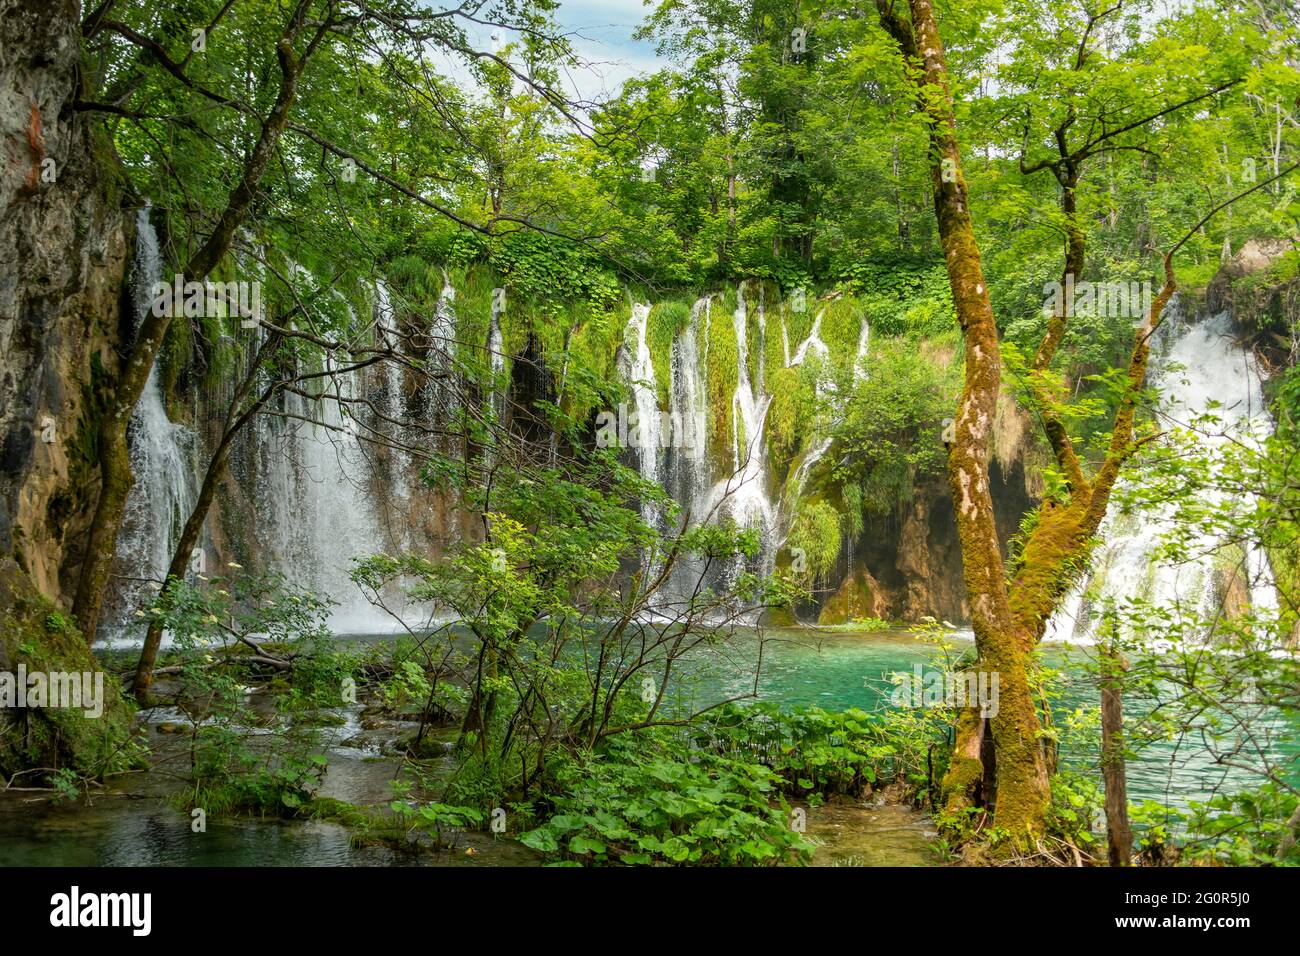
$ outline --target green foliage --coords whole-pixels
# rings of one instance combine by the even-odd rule
[[[1183,861],[1194,864],[1208,860],[1233,866],[1283,865],[1300,866],[1300,836],[1297,832],[1297,793],[1269,782],[1254,789],[1216,796],[1206,802],[1193,802],[1187,818],[1187,835],[1181,843]]]
[[[750,754],[779,774],[781,789],[790,795],[821,798],[834,794],[859,795],[865,787],[899,783],[911,795],[925,797],[932,782],[931,773],[942,773],[943,752],[936,766],[933,751],[946,737],[946,716],[935,709],[892,708],[873,715],[854,707],[838,713],[811,706],[784,710],[768,703],[743,706],[729,705],[701,726],[699,739],[721,753],[736,755]]]
[[[943,418],[951,416],[956,388],[956,370],[898,340],[884,340],[874,344],[869,376],[852,383],[846,414],[834,433],[844,452],[835,469],[835,476],[846,486],[855,484],[859,490],[852,494],[867,512],[886,513],[909,499],[916,483],[940,474],[946,455],[940,437]]]
[[[388,805],[394,818],[396,828],[401,835],[400,843],[410,844],[420,842],[421,836],[434,850],[449,847],[450,832],[476,827],[484,822],[485,814],[472,807],[451,805],[410,799],[411,785],[404,781],[394,781],[393,786],[396,798]]]
[[[277,575],[250,575],[233,566],[229,577],[189,582],[172,580],[146,614],[176,636],[173,657],[179,661],[174,703],[185,717],[190,783],[178,799],[207,813],[248,812],[293,815],[309,802],[324,777],[328,759],[319,752],[316,728],[323,708],[341,705],[344,679],[351,676],[356,657],[334,652],[325,624],[329,605],[286,583]],[[276,715],[260,715],[250,707],[245,682],[257,661],[245,659],[252,634],[264,637],[260,649],[274,649],[292,660],[289,686],[278,696]]]
[[[679,742],[675,747],[643,739],[636,744],[616,742],[605,755],[578,758],[556,771],[554,812],[542,825],[522,835],[522,842],[555,860],[633,865],[767,865],[798,860],[813,849],[791,826],[788,804],[775,799],[777,776],[761,764],[702,751],[688,757]]]
[[[802,503],[793,523],[786,542],[787,550],[803,552],[805,565],[795,571],[805,572],[810,580],[825,580],[831,572],[839,556],[841,545],[841,516],[834,507],[822,500],[813,500]]]
[[[909,267],[905,264],[858,261],[848,265],[839,276],[840,281],[861,298],[862,306],[874,332],[884,335],[936,336],[951,331],[957,326],[946,269],[942,265],[916,266]]]
[[[615,277],[591,254],[571,243],[533,232],[517,231],[489,243],[488,260],[513,292],[535,302],[554,304],[582,300],[597,309],[610,310],[622,297],[622,291]]]

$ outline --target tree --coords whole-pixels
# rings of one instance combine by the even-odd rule
[[[1216,213],[1240,196],[1218,205],[1163,255],[1164,280],[1136,332],[1106,455],[1091,477],[1086,476],[1069,439],[1049,438],[1067,482],[1067,501],[1045,500],[1022,547],[1016,569],[1008,576],[994,520],[988,475],[988,447],[1001,378],[1000,341],[973,227],[957,137],[948,70],[931,0],[909,0],[910,18],[904,19],[887,0],[877,0],[882,26],[895,40],[917,88],[917,103],[929,130],[931,171],[936,215],[956,309],[965,338],[965,382],[954,426],[948,464],[980,668],[998,676],[1002,693],[999,715],[986,721],[968,709],[959,720],[955,753],[942,789],[950,811],[971,807],[986,776],[984,735],[989,724],[996,795],[993,820],[995,830],[1010,835],[1013,848],[1030,845],[1043,831],[1050,797],[1048,771],[1040,739],[1041,729],[1030,679],[1033,650],[1051,614],[1083,565],[1122,468],[1146,438],[1138,437],[1137,411],[1149,361],[1150,341],[1177,286],[1172,263],[1174,254]],[[1039,350],[1050,357],[1064,320],[1050,326]]]

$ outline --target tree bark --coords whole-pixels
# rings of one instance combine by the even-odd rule
[[[1108,846],[1108,858],[1111,866],[1128,866],[1131,862],[1132,836],[1127,810],[1126,770],[1123,729],[1123,675],[1126,665],[1118,648],[1112,622],[1111,632],[1101,647],[1102,678],[1101,683],[1101,711],[1102,733],[1101,767],[1104,785]]]

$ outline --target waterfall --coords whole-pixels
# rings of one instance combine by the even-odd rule
[[[869,378],[868,360],[871,329],[869,319],[864,315],[861,326],[853,368],[853,381],[855,385]]]
[[[795,367],[803,364],[810,352],[823,358],[829,355],[829,349],[820,336],[821,323],[824,316],[824,308],[816,313],[813,324],[806,338],[798,347],[793,357],[787,360],[787,367]]]
[[[376,433],[389,439],[397,446],[405,445],[408,437],[403,426],[408,414],[402,367],[398,362],[385,359],[382,363],[382,384],[376,404],[377,414],[373,426]],[[374,284],[373,316],[378,346],[400,354],[402,340],[397,324],[396,311],[385,283],[380,279]],[[410,494],[408,473],[412,466],[410,453],[399,447],[388,448],[385,457],[388,480],[388,501],[398,505],[395,511],[399,521]],[[391,528],[395,544],[405,544],[404,528]],[[345,423],[355,436],[356,420],[348,415]],[[353,389],[356,382],[349,377],[348,388]]]
[[[374,288],[374,319],[379,346],[397,353],[401,348],[401,337],[397,327],[396,314],[386,285],[382,280],[376,282]],[[405,413],[402,366],[394,361],[383,361],[384,384],[381,411],[385,418],[401,421]]]
[[[1090,571],[1049,622],[1045,639],[1085,642],[1092,638],[1095,624],[1092,613],[1111,600],[1118,606],[1140,598],[1158,608],[1192,607],[1204,614],[1215,613],[1215,554],[1228,542],[1204,534],[1188,548],[1189,559],[1176,563],[1157,560],[1156,550],[1173,513],[1167,507],[1157,507],[1132,515],[1120,514],[1113,504],[1100,529]],[[1196,324],[1180,323],[1177,299],[1166,314],[1158,350],[1154,348],[1148,381],[1162,396],[1158,408],[1162,427],[1183,427],[1207,412],[1218,417],[1223,434],[1197,436],[1198,444],[1213,454],[1233,441],[1254,442],[1269,434],[1272,426],[1264,400],[1260,373],[1252,354],[1233,344],[1229,316],[1224,312]],[[1257,611],[1276,608],[1277,601],[1266,554],[1251,546],[1244,555],[1250,603]],[[1208,506],[1230,506],[1216,495]]]
[[[803,455],[795,467],[787,484],[786,508],[787,518],[782,544],[793,519],[793,513],[806,480],[812,469],[825,456],[832,446],[834,426],[841,420],[843,413],[843,402],[827,369],[823,369],[815,385],[815,392],[820,403],[828,404],[833,418],[815,433]],[[868,364],[870,333],[869,319],[863,316],[852,369],[852,381],[855,386],[869,377]],[[820,336],[820,326],[823,313],[819,312],[807,338],[801,343],[794,359],[787,362],[788,367],[801,364],[809,353],[827,358],[830,351]]]
[[[156,365],[151,370],[129,425],[130,464],[135,480],[127,498],[115,554],[116,574],[123,580],[108,611],[104,632],[114,638],[134,624],[134,613],[143,605],[149,581],[163,583],[183,526],[197,499],[195,435],[189,428],[168,419]],[[134,327],[137,332],[153,304],[153,285],[162,279],[163,263],[157,236],[146,207],[137,212],[137,232],[132,289]]]
[[[491,382],[491,403],[497,425],[504,424],[507,404],[506,386],[503,382],[505,370],[504,340],[500,324],[500,314],[495,302],[491,312],[489,331],[487,344]]]
[[[761,573],[770,572],[789,528],[803,486],[811,470],[831,449],[834,421],[843,413],[829,361],[830,351],[820,334],[825,311],[818,311],[806,336],[792,352],[785,310],[779,315],[782,355],[786,368],[800,366],[813,357],[819,358],[816,391],[830,418],[808,439],[785,484],[785,495],[778,501],[773,499],[765,425],[772,398],[766,388],[765,353],[767,327],[766,302],[761,286],[756,297],[747,295],[748,283],[741,283],[731,321],[736,344],[736,381],[731,393],[731,429],[728,435],[709,435],[708,361],[711,297],[699,297],[692,307],[689,321],[672,342],[669,369],[669,419],[672,439],[658,459],[653,453],[662,446],[656,433],[640,462],[643,475],[659,480],[696,525],[725,518],[760,532],[760,555],[753,561],[733,560],[727,567],[711,571],[709,584],[724,586],[745,568]],[[627,327],[622,374],[633,389],[639,419],[658,422],[657,408],[652,409],[654,377],[644,342],[646,309],[638,307]],[[695,591],[702,565],[679,558],[669,590],[681,596]],[[853,366],[854,382],[865,379],[870,336],[869,324],[863,319]],[[750,317],[757,331],[756,360],[751,373]],[[717,475],[719,451],[728,456],[728,474]]]
[[[729,517],[739,525],[757,529],[760,533],[761,550],[758,565],[759,572],[770,571],[775,559],[777,514],[767,489],[767,451],[764,426],[771,397],[756,390],[751,383],[748,367],[748,318],[745,294],[746,283],[742,282],[738,289],[736,308],[733,313],[733,326],[736,342],[737,381],[732,400],[732,473],[715,483],[709,493],[701,518]],[[731,578],[742,569],[743,562],[737,560],[726,572]]]
[[[705,296],[696,300],[691,309],[689,324],[674,340],[671,354],[669,395],[671,424],[673,437],[665,459],[666,487],[680,505],[693,514],[704,501],[711,484],[708,450],[707,332],[712,296]],[[705,350],[700,349],[701,320],[704,324]]]
[[[632,306],[632,313],[625,334],[625,343],[627,347],[625,377],[631,389],[635,408],[636,421],[628,423],[628,433],[637,453],[639,469],[643,477],[651,481],[659,481],[658,453],[661,440],[660,415],[658,406],[656,377],[647,338],[647,328],[651,305],[639,303]],[[652,524],[657,523],[657,509],[646,505],[646,519]]]
[[[312,398],[290,393],[281,394],[281,414],[264,414],[257,419],[257,488],[252,493],[256,510],[255,538],[265,553],[266,563],[282,572],[291,583],[340,603],[332,612],[330,626],[337,632],[379,633],[394,630],[394,622],[367,601],[349,576],[354,558],[385,551],[382,529],[370,485],[374,451],[359,440],[353,401],[358,391],[357,373],[348,371],[325,378],[325,391]],[[333,362],[327,356],[324,369],[333,371]]]
[[[443,273],[443,286],[436,302],[432,321],[429,329],[430,347],[429,370],[432,377],[429,384],[428,406],[434,421],[439,424],[445,424],[451,420],[457,406],[458,392],[455,382],[451,378],[455,369],[454,354],[457,318],[454,306],[455,290],[445,269]],[[496,329],[497,317],[494,306],[492,321]]]

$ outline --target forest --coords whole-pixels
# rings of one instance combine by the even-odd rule
[[[0,0],[0,863],[13,866],[554,866],[1281,867],[1300,863],[1300,5],[1285,0],[105,0]]]

